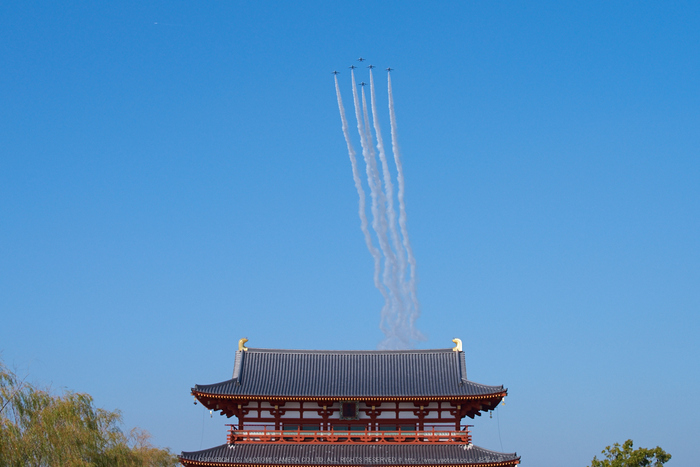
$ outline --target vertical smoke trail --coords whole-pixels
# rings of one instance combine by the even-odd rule
[[[336,75],[335,80],[335,85],[343,132],[346,142],[351,163],[354,183],[359,197],[359,215],[361,222],[361,229],[363,233],[366,245],[375,262],[375,286],[383,293],[382,286],[379,281],[379,271],[378,266],[380,263],[380,252],[374,247],[368,227],[368,223],[366,215],[366,198],[357,167],[356,153],[350,139],[348,124]]]
[[[373,179],[370,174],[369,156],[365,130],[363,127],[359,101],[357,93],[357,87],[353,71],[351,70],[353,97],[358,130],[360,137],[363,157],[367,168],[368,184],[370,188],[371,204],[371,211],[373,216],[372,227],[376,232],[378,228],[376,224],[378,216],[377,209],[377,190]],[[384,305],[382,309],[382,317],[384,317],[390,307],[390,298],[385,288],[380,281],[381,259],[380,252],[373,247],[370,251],[374,260],[374,281],[375,285],[381,293],[384,299]],[[379,324],[383,332],[388,333],[384,320]]]
[[[394,312],[394,318],[399,329],[399,335],[403,337],[404,344],[410,345],[410,333],[406,333],[406,314],[411,306],[410,295],[405,282],[406,274],[406,260],[403,247],[397,231],[396,224],[397,220],[394,205],[393,185],[389,168],[377,113],[376,96],[372,70],[370,68],[370,100],[375,134],[377,141],[377,147],[382,168],[382,173],[384,184],[386,204],[386,211],[391,243],[395,253],[398,270],[394,272],[394,284],[398,288],[394,291],[398,298],[398,305]]]
[[[363,83],[360,102],[354,71],[351,71],[354,109],[371,198],[370,210],[372,215],[371,228],[376,235],[379,249],[374,246],[366,211],[366,200],[355,150],[352,146],[348,124],[337,78],[334,79],[343,131],[351,162],[354,182],[358,192],[361,227],[367,247],[374,260],[374,284],[385,299],[381,314],[380,328],[386,337],[379,345],[379,349],[411,349],[416,341],[426,339],[415,327],[415,322],[421,312],[416,293],[416,263],[408,236],[404,195],[405,189],[403,169],[399,152],[391,77],[388,77],[388,86],[392,149],[397,171],[399,211],[395,210],[394,189],[379,121],[372,67],[370,67],[370,99],[373,129],[377,140],[375,149],[368,110],[367,98]],[[381,170],[377,162],[377,154],[381,165]]]
[[[382,190],[381,181],[378,171],[369,122],[368,110],[364,85],[362,91],[362,105],[365,134],[365,140],[367,148],[366,166],[368,179],[371,180],[370,187],[374,188],[373,197],[373,208],[376,200],[376,211],[373,211],[373,221],[372,225],[376,233],[380,248],[385,260],[382,278],[384,285],[389,293],[389,307],[383,310],[382,321],[386,324],[388,320],[388,334],[394,334],[397,338],[396,331],[399,327],[396,320],[399,298],[398,289],[395,278],[396,261],[387,237],[386,206],[386,199]],[[394,343],[392,347],[398,346]]]
[[[388,92],[391,130],[392,150],[397,168],[398,192],[399,207],[400,211],[399,218],[399,223],[403,240],[403,245],[407,253],[410,270],[409,289],[413,307],[410,318],[410,329],[413,335],[411,337],[415,339],[425,339],[422,335],[414,326],[415,320],[420,316],[420,307],[417,299],[416,286],[416,263],[408,236],[407,225],[407,220],[404,197],[405,184],[397,137],[397,129],[391,79],[391,74],[389,71],[388,78]]]

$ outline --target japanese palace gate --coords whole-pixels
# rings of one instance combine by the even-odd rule
[[[514,453],[501,453],[474,446],[469,426],[461,421],[494,409],[508,393],[504,386],[486,386],[467,380],[465,358],[459,339],[453,349],[390,351],[333,351],[257,349],[245,347],[246,339],[241,339],[235,358],[233,378],[217,384],[195,386],[192,390],[193,397],[207,408],[237,419],[237,423],[231,423],[226,444],[201,451],[181,452],[180,461],[185,466],[293,467],[346,466],[416,466],[459,467],[515,466],[521,459]]]

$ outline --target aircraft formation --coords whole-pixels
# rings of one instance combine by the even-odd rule
[[[353,65],[349,66],[348,68],[352,70],[359,68],[353,64]],[[371,64],[366,67],[367,68],[371,70],[377,67]],[[366,59],[362,57],[361,57],[357,59],[358,62],[362,62],[366,61]],[[334,75],[338,75],[340,72],[335,70],[331,73]],[[387,70],[385,71],[390,72],[394,70],[394,69],[389,67],[385,69]],[[361,81],[360,86],[364,86],[367,84]]]

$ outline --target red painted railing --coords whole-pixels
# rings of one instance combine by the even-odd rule
[[[439,425],[427,427],[423,430],[409,429],[403,429],[376,431],[366,429],[362,430],[334,429],[319,430],[289,429],[277,430],[268,426],[256,426],[246,425],[242,431],[237,425],[226,425],[230,427],[227,440],[228,444],[245,443],[256,443],[323,444],[327,443],[340,444],[363,444],[367,443],[388,444],[431,444],[435,443],[448,444],[471,444],[471,435],[468,429],[469,425],[462,425],[458,431],[454,425]]]

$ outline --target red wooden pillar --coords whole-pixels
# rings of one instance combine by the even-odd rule
[[[317,410],[318,415],[322,417],[322,420],[320,426],[320,430],[329,430],[330,428],[328,408],[328,402],[316,402],[321,410]]]

